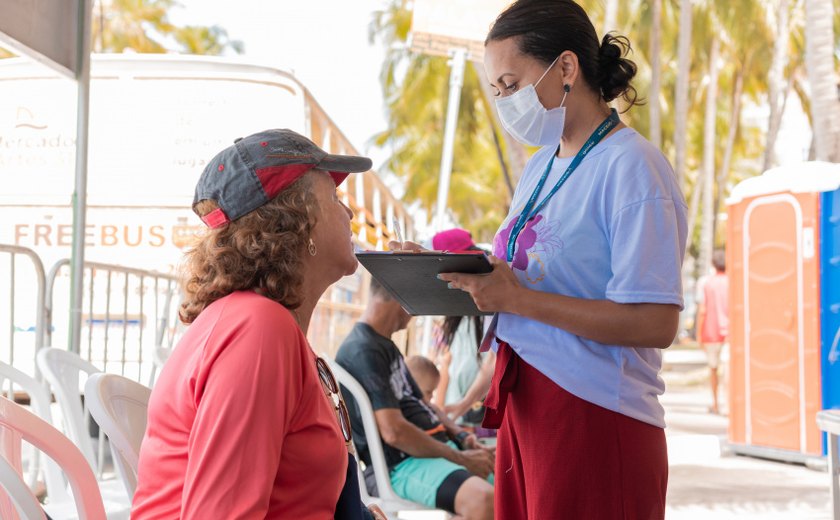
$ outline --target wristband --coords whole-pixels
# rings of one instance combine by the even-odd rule
[[[454,442],[462,449],[463,449],[466,438],[470,436],[470,432],[463,430],[456,434],[454,438]]]

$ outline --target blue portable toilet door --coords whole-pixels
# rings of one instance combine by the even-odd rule
[[[840,189],[823,193],[820,200],[821,210],[820,226],[821,230],[820,250],[821,280],[821,368],[823,409],[840,409]],[[827,446],[825,434],[823,434],[823,454],[827,454]]]

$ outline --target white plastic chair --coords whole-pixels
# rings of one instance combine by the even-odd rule
[[[96,479],[90,466],[80,450],[66,437],[51,425],[27,410],[4,397],[0,397],[0,450],[8,463],[15,471],[16,475],[20,478],[22,465],[21,454],[22,440],[34,446],[56,462],[66,475],[76,504],[79,520],[106,520],[105,511]],[[26,503],[31,502],[20,492],[18,484],[10,479],[4,481],[4,488],[7,483],[14,496],[11,501],[26,507]],[[36,515],[24,517],[41,519],[45,517]]]
[[[366,391],[356,379],[333,360],[326,358],[331,369],[341,385],[353,396],[359,408],[379,496],[378,498],[371,498],[367,492],[363,475],[360,475],[360,484],[362,499],[366,504],[375,503],[390,517],[396,518],[399,511],[441,511],[399,497],[393,489],[381,439],[376,422],[372,405]]]
[[[137,483],[137,472],[140,448],[146,430],[148,404],[151,393],[149,388],[120,375],[100,373],[89,376],[85,386],[85,399],[91,414],[109,439],[114,461],[129,497],[133,498]]]
[[[99,475],[99,467],[94,451],[94,446],[88,433],[87,424],[87,413],[80,398],[80,376],[83,372],[86,377],[102,371],[73,352],[56,348],[43,348],[37,353],[36,361],[44,377],[49,384],[60,408],[66,434],[76,445],[83,454],[95,472]]]
[[[43,510],[26,483],[16,469],[2,457],[0,457],[0,486],[6,494],[6,500],[0,499],[0,518],[8,520],[20,519],[25,520],[46,520]]]
[[[44,377],[50,386],[61,411],[65,432],[82,453],[97,476],[102,474],[94,449],[94,443],[87,431],[88,410],[82,405],[80,385],[80,377],[83,373],[87,377],[101,371],[78,355],[66,350],[46,347],[37,352],[36,361]],[[99,484],[105,503],[109,519],[128,518],[131,503],[121,479],[99,480]],[[101,454],[104,449],[104,432],[100,429],[99,445]]]
[[[30,398],[30,406],[34,413],[49,424],[53,423],[50,407],[51,399],[47,386],[39,382],[27,374],[5,363],[0,362],[0,388],[7,388],[7,381],[9,390],[13,393],[15,385],[23,390]],[[67,490],[66,484],[59,468],[51,459],[43,460],[44,478],[48,497],[51,505],[64,504],[75,509],[72,499]],[[30,465],[30,474],[27,482],[31,489],[38,480],[41,459],[39,450],[35,450]]]
[[[173,349],[166,347],[156,347],[153,352],[152,361],[152,369],[149,378],[149,387],[153,387],[156,382],[157,378],[165,363],[171,355]]]

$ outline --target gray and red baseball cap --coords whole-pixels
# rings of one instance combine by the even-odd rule
[[[369,158],[356,156],[328,154],[309,139],[291,130],[285,129],[271,129],[234,140],[233,144],[216,155],[203,171],[196,186],[193,207],[194,212],[198,203],[205,200],[213,200],[219,207],[204,216],[198,215],[211,228],[218,228],[245,215],[267,203],[309,170],[315,168],[328,172],[338,187],[350,173],[365,172],[371,169],[372,163]]]

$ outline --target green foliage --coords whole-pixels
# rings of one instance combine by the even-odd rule
[[[436,203],[449,84],[449,67],[446,58],[412,54],[404,47],[410,27],[411,13],[400,0],[395,0],[383,10],[376,13],[370,28],[371,39],[382,41],[388,50],[381,74],[381,81],[388,114],[389,128],[373,138],[376,144],[389,147],[393,151],[385,166],[406,182],[406,200],[418,202],[431,213]],[[487,81],[477,74],[475,68],[468,65],[465,69],[464,82],[461,95],[449,197],[449,205],[457,221],[472,232],[479,241],[490,241],[507,212],[509,197],[493,135],[495,131],[490,105],[484,97],[479,81]]]
[[[243,51],[242,42],[229,40],[225,30],[218,26],[207,27],[203,26],[176,27],[168,19],[169,10],[179,5],[176,0],[97,0],[94,6],[92,21],[93,51],[118,53],[130,50],[141,53],[163,53],[173,51],[194,54],[220,55],[228,49],[238,53]]]
[[[732,126],[736,128],[729,171],[718,177],[723,181],[716,188],[718,200],[725,198],[737,182],[760,172],[766,141],[766,125],[752,119],[746,127],[733,99],[736,83],[741,80],[740,113],[768,103],[769,73],[776,36],[777,3],[764,0],[694,0],[689,75],[689,101],[685,193],[688,200],[700,182],[704,146],[712,146],[715,151],[715,173],[720,171]],[[449,69],[443,59],[411,55],[405,47],[411,25],[410,3],[404,0],[393,0],[375,16],[370,29],[372,39],[380,39],[389,51],[381,73],[390,125],[389,130],[376,137],[378,143],[390,145],[395,153],[388,165],[408,183],[407,199],[421,201],[429,210],[435,202]],[[492,145],[492,117],[480,89],[471,85],[478,78],[468,70],[461,106],[450,206],[465,227],[478,223],[473,215],[480,215],[487,229],[492,229],[491,221],[504,209],[505,189]],[[674,100],[678,73],[677,44],[679,33],[680,0],[663,0],[661,20],[652,20],[649,0],[618,1],[617,32],[628,37],[633,44],[632,58],[640,68],[634,84],[641,97],[646,99],[653,73],[649,58],[651,29],[656,22],[660,25],[660,99],[651,99],[623,114],[623,120],[646,136],[649,130],[650,108],[654,102],[661,108],[662,151],[673,159],[675,142]],[[785,79],[789,90],[797,94],[810,119],[810,103],[805,76],[804,2],[790,1],[790,41]],[[705,98],[708,93],[709,51],[713,36],[720,41],[715,143],[704,143],[704,122]],[[579,0],[601,35],[605,4],[603,0]],[[840,0],[835,0],[835,55],[840,65]]]
[[[202,26],[187,26],[174,29],[173,35],[175,39],[182,47],[184,51],[190,54],[205,55],[220,55],[228,48],[240,54],[244,51],[244,46],[241,41],[229,39],[225,30],[215,25],[210,27]]]
[[[119,53],[127,51],[142,53],[157,53],[176,52],[203,55],[220,55],[229,50],[241,54],[244,50],[243,42],[229,38],[225,29],[219,26],[192,26],[178,27],[169,22],[168,17],[169,10],[179,5],[176,0],[96,0],[93,7],[92,18],[92,51],[102,53]],[[0,47],[0,59],[14,57],[12,53]]]

